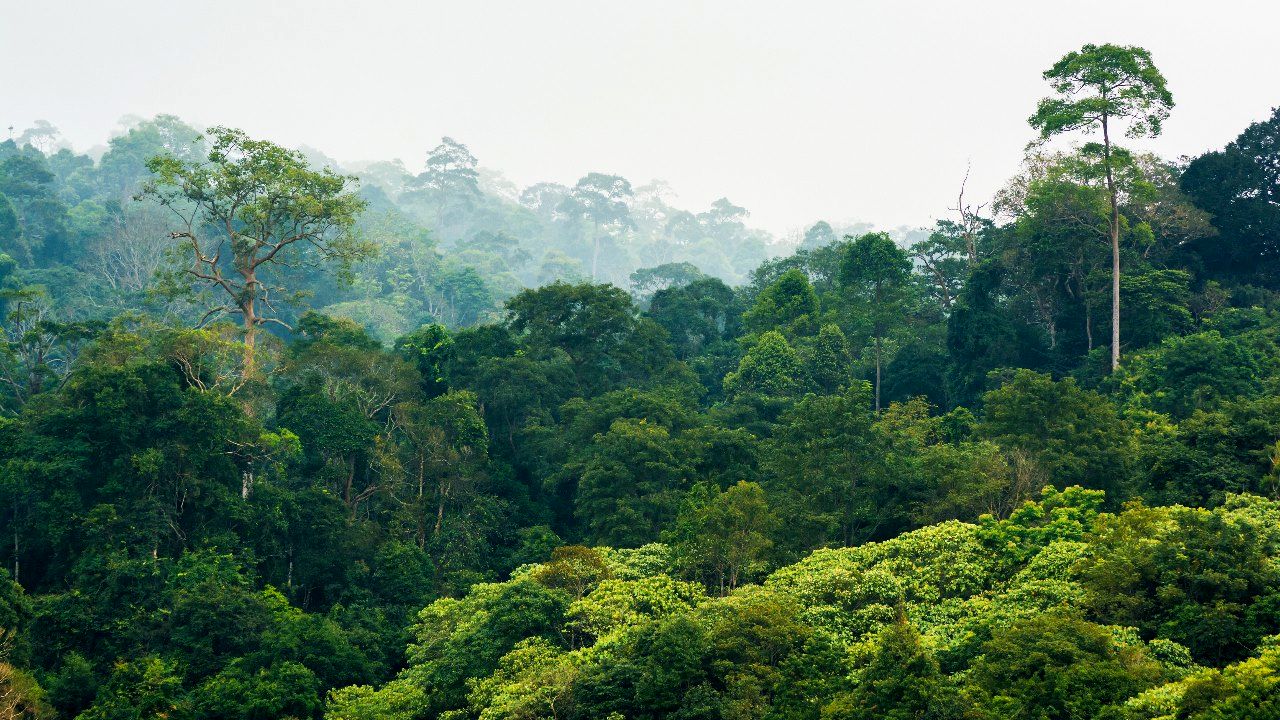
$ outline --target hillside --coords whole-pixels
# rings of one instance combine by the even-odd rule
[[[197,130],[168,115],[130,125],[96,158],[59,147],[54,129],[37,124],[0,149],[0,720],[746,719],[1265,720],[1280,714],[1280,108],[1222,140],[1221,148],[1176,161],[1125,149],[1118,138],[1158,135],[1174,104],[1165,80],[1143,47],[1087,44],[1044,71],[1047,89],[1028,125],[1039,140],[991,203],[960,202],[929,227],[891,234],[817,219],[787,248],[745,225],[745,210],[725,200],[689,213],[620,177],[588,172],[575,186],[512,188],[447,137],[413,174],[390,162],[349,167],[227,126]]]
[[[1026,503],[1004,521],[985,516],[976,524],[949,521],[855,548],[822,550],[722,597],[680,578],[681,549],[652,544],[633,550],[561,547],[550,562],[522,567],[506,583],[478,585],[460,600],[438,600],[419,614],[408,667],[382,687],[357,686],[335,691],[327,716],[334,719],[444,717],[654,718],[659,717],[989,718],[1054,717],[1137,719],[1275,717],[1280,710],[1280,635],[1275,606],[1280,599],[1280,578],[1274,563],[1280,537],[1280,503],[1239,495],[1213,511],[1181,507],[1132,507],[1116,514],[1101,513],[1102,494],[1075,487]]]

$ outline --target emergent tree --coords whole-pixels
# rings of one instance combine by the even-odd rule
[[[255,374],[255,340],[260,327],[269,322],[285,325],[276,315],[272,292],[282,292],[278,269],[303,263],[333,261],[343,268],[373,252],[373,246],[360,240],[351,230],[365,203],[352,190],[355,178],[340,175],[327,168],[317,171],[310,169],[303,155],[270,142],[252,139],[239,130],[215,126],[208,133],[212,140],[206,160],[185,161],[169,154],[154,157],[147,163],[154,176],[144,187],[143,195],[172,210],[182,224],[169,235],[190,250],[190,263],[182,272],[196,283],[211,289],[219,298],[202,319],[202,323],[224,315],[240,315],[244,332],[243,376],[247,378]]]
[[[1082,149],[1086,155],[1099,156],[1110,202],[1110,237],[1112,252],[1112,308],[1111,369],[1118,368],[1120,356],[1120,224],[1117,162],[1123,162],[1129,155],[1112,144],[1111,134],[1113,122],[1129,120],[1127,135],[1132,138],[1158,136],[1174,102],[1164,77],[1154,65],[1148,50],[1135,46],[1099,45],[1086,44],[1078,51],[1070,52],[1042,75],[1050,83],[1057,96],[1042,99],[1029,121],[1044,140],[1068,131],[1081,130],[1087,133],[1101,129],[1103,143],[1089,143]]]

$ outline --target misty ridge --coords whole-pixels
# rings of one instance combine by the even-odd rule
[[[325,313],[358,321],[387,343],[431,320],[458,327],[496,318],[504,302],[522,289],[558,281],[611,283],[628,290],[643,302],[657,290],[703,277],[716,277],[732,286],[742,285],[763,261],[798,250],[814,250],[873,229],[872,223],[819,221],[781,237],[750,226],[749,210],[722,197],[699,211],[679,208],[672,188],[660,179],[639,186],[620,176],[590,171],[572,185],[543,181],[521,188],[480,162],[463,143],[446,136],[412,170],[402,160],[341,162],[310,146],[297,148],[308,164],[358,178],[360,196],[368,203],[358,229],[381,249],[376,258],[358,267],[350,285],[316,289],[310,304]],[[78,153],[61,136],[56,126],[43,119],[18,132],[11,128],[11,152],[30,147],[47,156],[48,168],[64,186],[57,197],[78,224],[66,232],[94,240],[77,264],[90,273],[105,257],[121,274],[95,290],[141,290],[168,240],[160,212],[135,196],[148,175],[146,159],[162,152],[197,158],[203,152],[202,129],[167,114],[148,119],[131,115],[121,118],[108,143]],[[927,238],[928,231],[898,226],[888,232],[904,247]],[[91,299],[94,306],[116,309],[138,298],[107,293]],[[35,244],[53,246],[70,241],[52,235],[46,239],[28,238],[27,258],[40,251]],[[147,255],[141,267],[122,258],[125,254]]]

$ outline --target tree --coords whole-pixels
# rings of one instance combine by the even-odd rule
[[[7,276],[18,263],[6,251],[19,251],[22,229],[17,210],[9,198],[0,190],[0,256],[2,256],[6,274]]]
[[[395,343],[395,349],[402,357],[416,366],[421,376],[423,393],[429,398],[437,397],[448,389],[448,382],[445,376],[448,364],[453,356],[453,340],[445,326],[435,323],[430,323],[421,326],[416,330],[397,339]]]
[[[111,200],[127,201],[151,175],[146,163],[158,155],[174,156],[183,161],[198,162],[209,151],[206,139],[200,132],[175,116],[162,114],[147,120],[139,120],[124,132],[109,141],[107,150],[100,160],[92,179],[95,190]]]
[[[741,311],[732,288],[717,278],[706,278],[681,286],[674,286],[656,292],[651,300],[647,315],[668,332],[677,357],[683,361],[731,343],[741,332]],[[721,372],[715,379],[720,380],[725,373]]]
[[[631,273],[630,279],[633,292],[638,297],[647,299],[652,297],[654,293],[668,288],[685,286],[693,282],[706,278],[705,274],[691,263],[685,262],[663,264],[649,268],[641,268]]]
[[[619,176],[600,173],[589,173],[577,182],[567,198],[560,204],[560,212],[591,224],[591,278],[594,282],[598,277],[598,259],[604,235],[634,226],[627,203],[634,194],[630,182]]]
[[[676,550],[681,566],[722,595],[734,590],[741,582],[750,580],[767,568],[766,557],[773,544],[771,536],[779,527],[779,519],[770,509],[763,489],[756,483],[740,481],[725,490],[701,483],[691,490],[676,520],[670,535],[676,542]]]
[[[1003,367],[1036,367],[1043,362],[1038,334],[1009,310],[1002,301],[1007,295],[1009,270],[998,263],[987,261],[980,264],[970,275],[948,319],[946,345],[950,367],[951,402],[957,404],[969,405],[979,403],[990,371]]]
[[[1176,717],[1191,720],[1249,720],[1280,715],[1280,652],[1273,646],[1262,651],[1259,656],[1220,670],[1209,669],[1192,676],[1183,683],[1181,697],[1176,699]]]
[[[644,379],[666,366],[671,358],[662,330],[652,321],[637,317],[631,298],[625,291],[610,285],[556,283],[539,288],[526,290],[507,301],[507,325],[526,349],[539,357],[551,357],[562,352],[568,359],[578,381],[578,386],[595,392],[612,388],[621,381]]]
[[[910,249],[911,255],[919,264],[927,281],[930,292],[944,313],[949,313],[962,285],[963,281],[973,264],[965,253],[966,238],[961,227],[948,221],[940,221],[926,239],[913,244]]]
[[[395,419],[410,439],[419,501],[423,500],[427,478],[434,478],[435,511],[431,537],[439,538],[444,523],[447,508],[464,504],[470,497],[468,484],[473,484],[487,455],[488,442],[487,431],[478,409],[476,395],[469,391],[452,391],[431,399],[426,404],[402,403],[395,408]],[[425,535],[423,523],[419,531],[420,548]]]
[[[375,251],[352,233],[352,226],[366,203],[349,190],[355,179],[326,170],[311,171],[304,156],[267,141],[253,140],[240,130],[218,127],[209,130],[212,141],[206,162],[188,161],[172,155],[157,155],[146,166],[157,176],[146,184],[144,193],[175,213],[181,224],[170,236],[186,245],[192,260],[182,273],[222,298],[205,315],[202,322],[224,314],[240,315],[244,331],[243,373],[250,377],[256,374],[255,353],[257,333],[265,323],[275,323],[289,327],[275,315],[273,292],[286,291],[277,275],[280,268],[317,259],[334,262],[343,268]]]
[[[843,395],[806,396],[782,415],[773,435],[762,448],[762,467],[766,475],[766,488],[785,524],[789,551],[805,551],[828,544],[849,546],[876,536],[895,521],[893,515],[903,510],[895,504],[896,478],[889,482],[883,461],[887,453],[883,435],[874,429],[868,382],[853,383]]]
[[[1177,506],[1161,508],[1134,507],[1118,515],[1103,515],[1097,523],[1095,540],[1078,568],[1086,593],[1084,604],[1099,622],[1138,628],[1144,639],[1162,638],[1184,644],[1197,662],[1213,665],[1244,659],[1263,637],[1280,630],[1280,618],[1274,611],[1280,596],[1280,573],[1268,559],[1268,549],[1280,537],[1271,521],[1250,513],[1249,500],[1243,498],[1230,507],[1207,510]]]
[[[815,316],[818,306],[817,297],[806,274],[798,269],[792,269],[783,273],[757,296],[754,304],[743,317],[745,326],[756,333],[774,330],[791,335],[809,335],[815,326]]]
[[[1280,289],[1280,107],[1276,107],[1268,119],[1253,123],[1222,151],[1208,153],[1196,158],[1187,166],[1180,179],[1180,186],[1199,206],[1213,215],[1212,224],[1221,232],[1217,236],[1198,239],[1192,246],[1207,274],[1249,282],[1273,289]]]
[[[43,689],[31,675],[15,667],[8,662],[0,661],[0,718],[7,720],[43,720],[54,716],[46,702]]]
[[[287,661],[261,669],[254,673],[234,664],[203,683],[192,693],[194,709],[198,718],[236,717],[257,720],[269,720],[273,718],[303,718],[316,715],[322,704],[319,696],[320,682],[312,671],[300,663]]]
[[[117,292],[131,294],[136,297],[151,286],[158,272],[162,270],[168,261],[165,251],[172,242],[168,235],[170,223],[166,213],[152,205],[133,203],[121,208],[119,213],[110,213],[106,228],[90,235],[87,239],[83,264],[94,269],[101,281]]]
[[[958,214],[960,220],[958,224],[952,221],[939,221],[938,227],[962,242],[968,269],[972,269],[978,262],[981,248],[979,247],[980,239],[994,226],[991,220],[981,217],[985,204],[979,204],[976,208],[964,200],[971,167],[967,167],[958,194],[956,206],[950,209]]]
[[[130,661],[120,661],[115,667],[107,684],[100,690],[93,706],[79,717],[85,720],[141,720],[145,718],[187,718],[190,712],[189,704],[182,691],[181,679],[177,674],[176,664],[150,655]]]
[[[813,250],[836,242],[837,238],[836,234],[831,225],[825,221],[820,220],[806,230],[800,245],[800,249]]]
[[[278,413],[288,426],[299,433],[316,469],[328,477],[354,518],[360,503],[389,488],[377,468],[380,454],[373,451],[387,434],[388,419],[399,404],[414,396],[421,382],[409,363],[397,355],[383,352],[377,342],[351,321],[307,313],[298,324],[299,336],[284,367]]]
[[[962,717],[962,707],[958,693],[940,669],[937,661],[903,614],[897,621],[885,628],[876,639],[873,653],[867,664],[856,673],[857,680],[854,690],[840,696],[823,710],[823,720],[950,720]]]
[[[1162,668],[1142,648],[1121,645],[1107,628],[1075,618],[1064,612],[1055,612],[1025,619],[995,631],[991,640],[983,646],[983,654],[974,664],[967,689],[976,706],[971,716],[983,720],[1074,720],[1078,718],[1096,718],[1104,706],[1121,701],[1157,683],[1162,677]]]
[[[101,323],[66,322],[55,319],[45,300],[32,290],[0,291],[0,298],[8,307],[0,325],[0,386],[4,391],[0,398],[0,408],[11,403],[4,402],[4,395],[19,408],[36,395],[52,388],[59,388],[67,382],[78,357],[86,344],[101,328]]]
[[[460,248],[464,250],[472,250],[497,256],[508,270],[512,270],[531,261],[531,255],[521,247],[519,241],[505,232],[501,231],[496,232],[480,231],[473,236],[470,241],[460,244]]]
[[[905,252],[885,233],[868,233],[857,238],[848,248],[841,263],[840,274],[841,283],[856,305],[856,309],[869,323],[874,346],[874,409],[879,412],[881,406],[881,386],[885,336],[891,324],[900,320],[907,307],[911,276],[911,261]]]
[[[533,211],[543,222],[550,223],[562,218],[563,212],[561,208],[571,192],[570,188],[557,183],[542,182],[532,185],[524,189],[520,194],[519,201],[521,205]]]
[[[1236,399],[1220,403],[1211,411],[1197,410],[1168,431],[1149,433],[1140,447],[1147,482],[1157,500],[1210,506],[1222,503],[1235,493],[1275,493],[1267,477],[1273,466],[1270,449],[1280,434],[1280,398],[1265,396],[1255,399]],[[1208,400],[1213,400],[1214,387],[1193,388]],[[1213,362],[1230,362],[1230,355],[1220,356]]]
[[[44,155],[30,146],[19,151],[11,141],[0,143],[0,252],[8,253],[28,266],[49,265],[51,260],[67,260],[68,217],[66,204],[58,197],[54,176]]]
[[[979,427],[979,434],[1007,449],[1019,449],[1029,453],[1056,486],[1080,485],[1106,490],[1112,500],[1118,499],[1128,479],[1127,471],[1132,453],[1131,427],[1107,398],[1093,391],[1080,388],[1071,377],[1057,382],[1047,375],[1020,368],[1000,386],[984,395],[985,416]]]
[[[448,137],[443,137],[440,144],[429,153],[424,171],[415,180],[415,185],[434,196],[436,211],[436,229],[440,229],[451,219],[445,215],[455,207],[468,207],[480,197],[481,193],[478,182],[477,160],[470,152],[467,146]]]
[[[599,585],[602,581],[610,578],[612,574],[600,551],[579,545],[563,545],[553,550],[549,562],[542,563],[532,575],[534,579],[550,588],[566,590],[574,600],[580,600]]]
[[[595,436],[588,451],[575,501],[575,510],[592,540],[620,547],[635,547],[655,540],[660,529],[676,515],[680,495],[687,488],[692,472],[679,444],[662,425],[628,419],[618,419],[606,433]]]
[[[1059,321],[1065,302],[1070,301],[1083,307],[1085,352],[1093,349],[1093,305],[1098,294],[1094,285],[1098,270],[1105,262],[1104,240],[1109,238],[1109,212],[1105,189],[1083,182],[1078,172],[1080,163],[1077,157],[1056,157],[1041,170],[1045,176],[1031,180],[1026,186],[1020,213],[1011,232],[1004,235],[1005,255],[1012,283],[1020,289],[1026,303],[1034,309],[1034,316],[1048,333],[1050,350],[1059,348]]]
[[[803,367],[795,351],[781,334],[776,331],[769,331],[761,335],[759,340],[745,355],[734,372],[727,374],[723,381],[726,394],[732,397],[743,395],[756,395],[768,398],[783,398],[796,396],[802,388]]]
[[[699,223],[710,237],[723,241],[730,241],[745,230],[744,221],[749,213],[745,208],[736,205],[726,198],[722,197],[714,201],[708,210],[698,214],[697,218]]]
[[[1190,329],[1192,325],[1192,317],[1189,308],[1191,304],[1190,274],[1181,270],[1153,270],[1140,274],[1128,274],[1122,280],[1122,288],[1128,300],[1125,313],[1131,346],[1140,347],[1159,342],[1166,337],[1174,337]]]
[[[1120,361],[1120,189],[1117,184],[1116,164],[1128,154],[1113,147],[1111,138],[1112,122],[1130,120],[1126,134],[1130,137],[1154,137],[1160,134],[1162,125],[1174,103],[1164,78],[1152,62],[1149,52],[1141,47],[1085,44],[1080,50],[1069,53],[1043,74],[1058,95],[1040,101],[1036,113],[1028,120],[1044,140],[1063,133],[1078,130],[1090,132],[1100,128],[1103,140],[1100,148],[1096,143],[1084,146],[1085,153],[1100,157],[1110,202],[1110,236],[1112,252],[1112,311],[1111,370],[1117,369]]]
[[[23,131],[15,141],[20,147],[30,145],[46,155],[50,154],[61,135],[60,130],[48,121],[43,119],[36,119],[33,126]]]
[[[438,278],[437,287],[443,302],[443,317],[455,325],[470,325],[476,323],[488,311],[494,308],[494,298],[481,275],[474,267],[454,265],[453,267],[446,266]]]
[[[851,360],[846,337],[838,325],[832,323],[823,325],[806,354],[809,375],[813,382],[821,391],[829,394],[837,392],[851,381]]]

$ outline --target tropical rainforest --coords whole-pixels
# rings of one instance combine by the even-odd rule
[[[173,115],[131,120],[96,157],[67,148],[44,122],[0,145],[0,718],[103,720],[373,719],[1254,720],[1280,717],[1280,109],[1199,157],[1165,159],[1126,148],[1127,139],[1158,136],[1175,100],[1149,53],[1135,46],[1086,45],[1044,71],[1044,99],[1027,98],[1033,142],[1018,173],[988,202],[960,196],[932,227],[884,231],[817,220],[801,237],[777,238],[748,226],[746,210],[725,199],[692,211],[672,206],[666,188],[601,173],[518,189],[449,137],[409,168],[398,160],[344,167],[313,148],[291,149],[228,127],[194,128]]]

